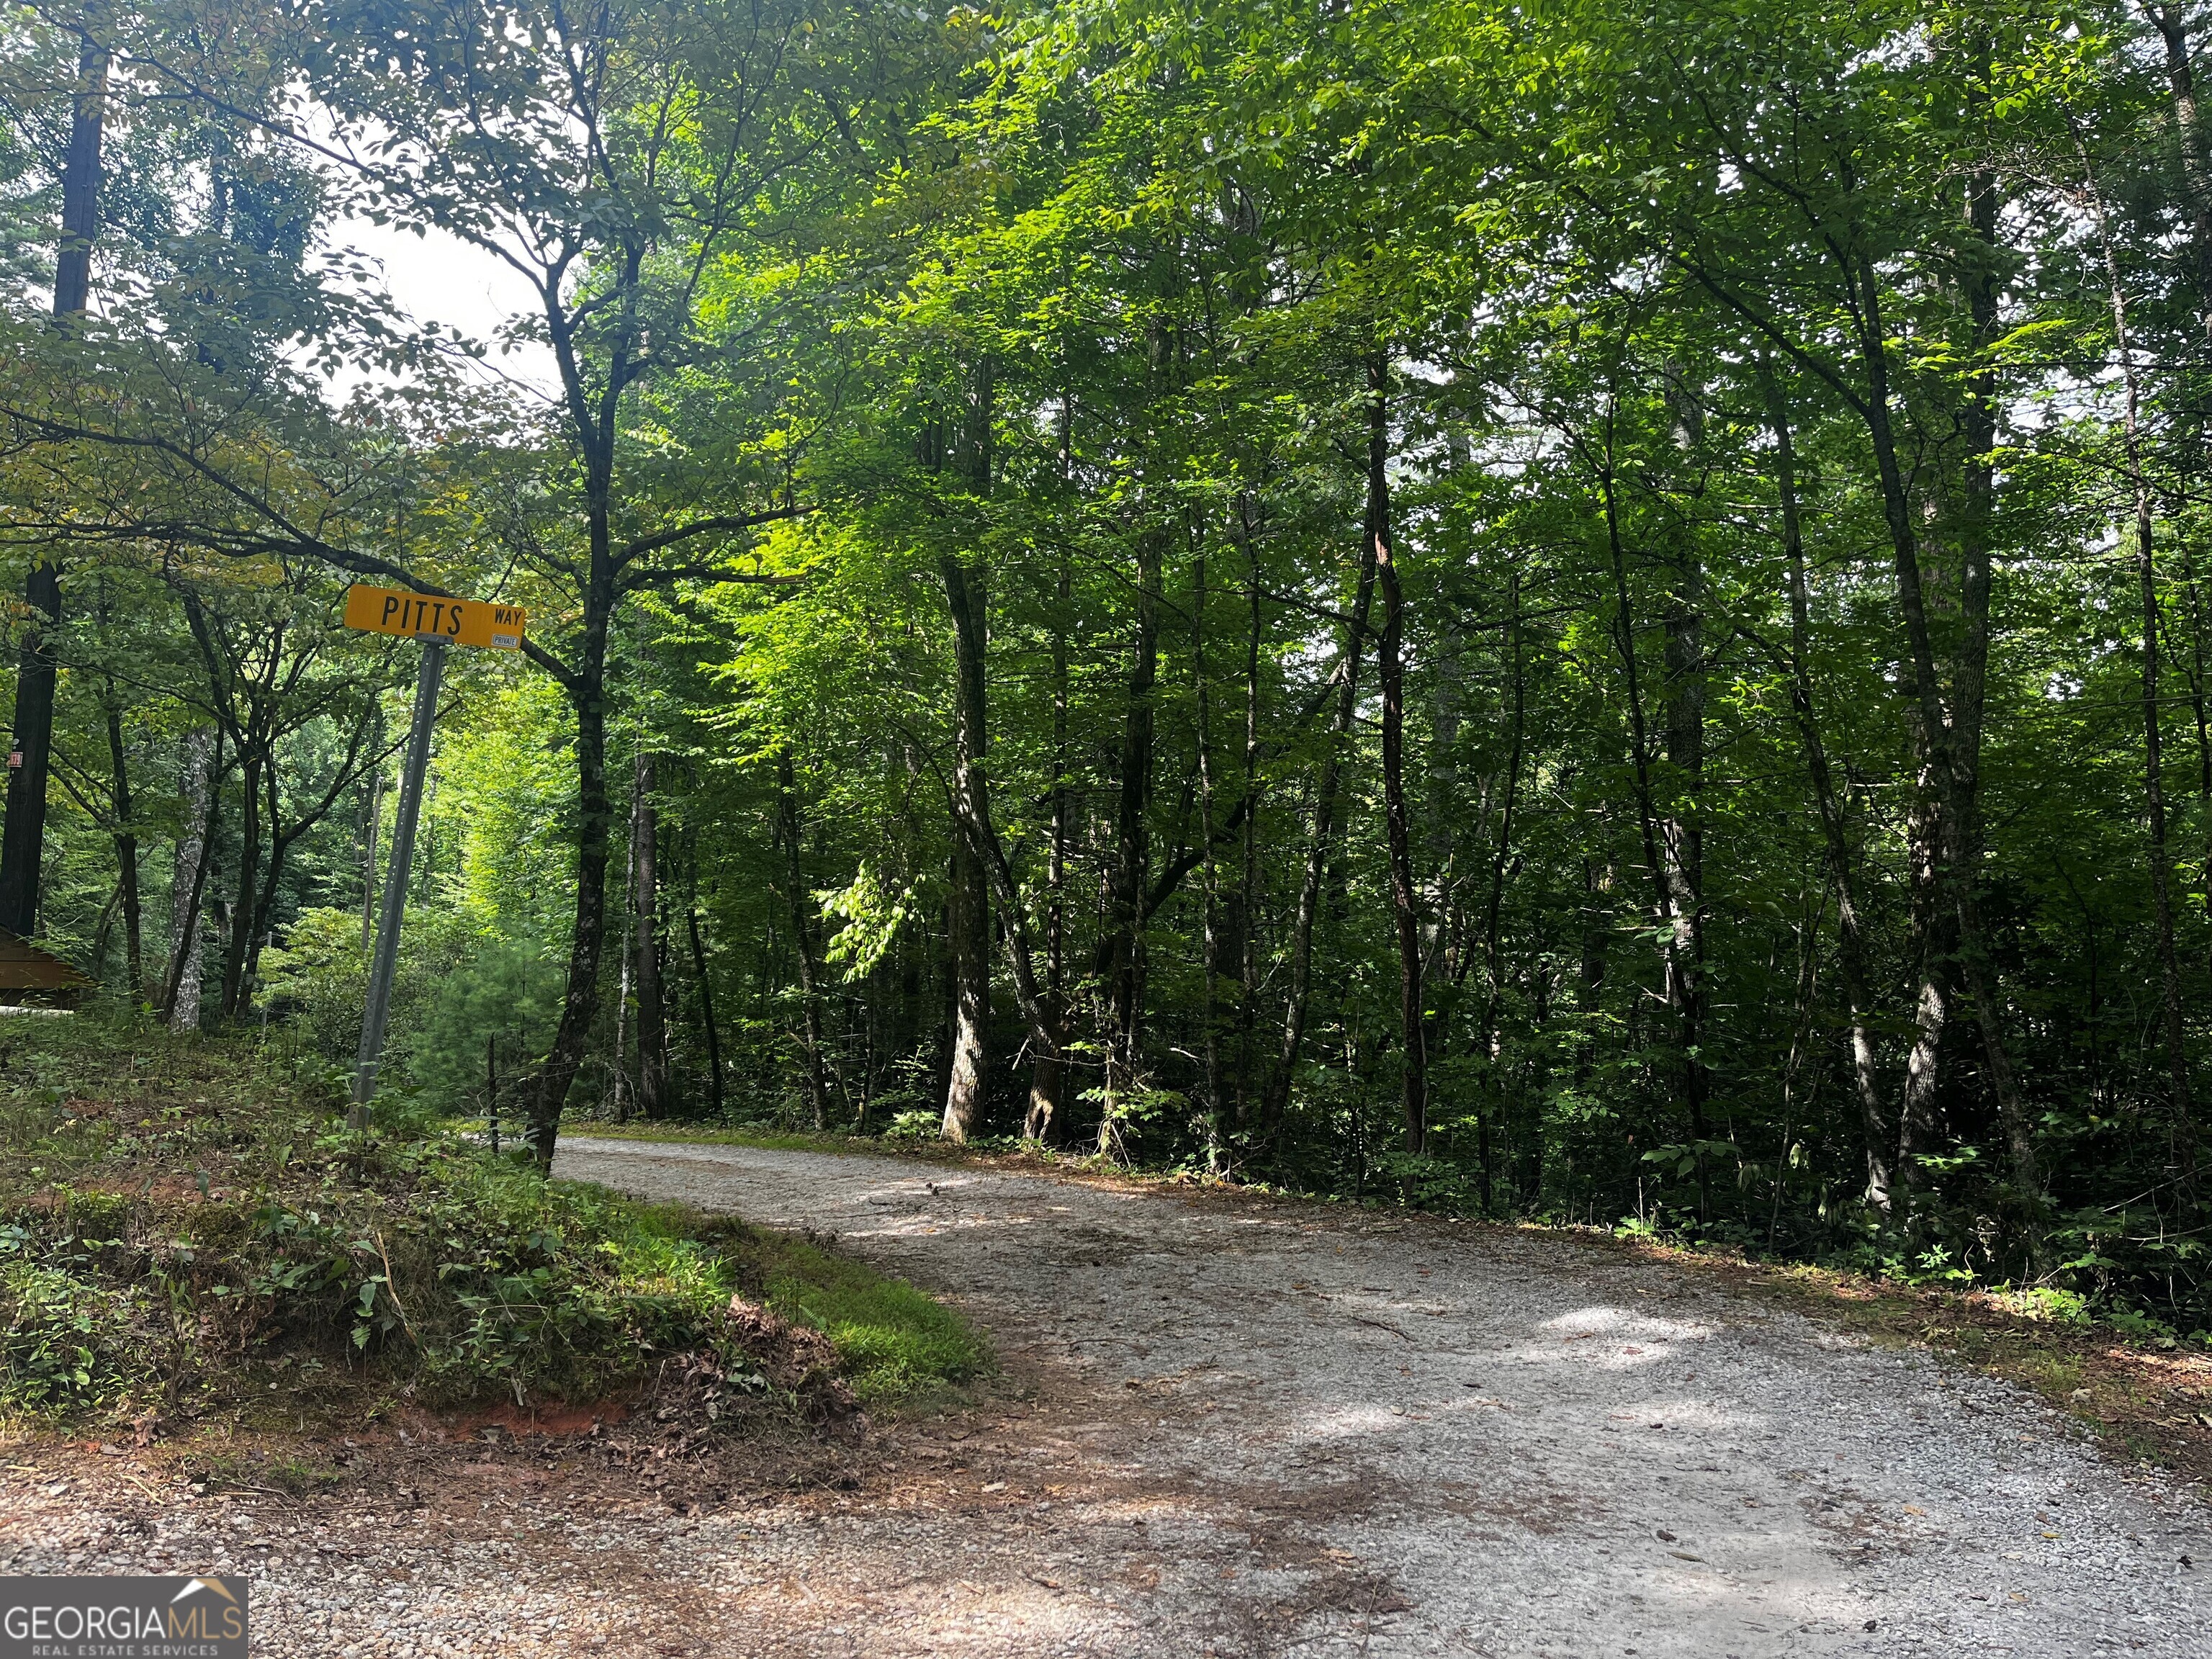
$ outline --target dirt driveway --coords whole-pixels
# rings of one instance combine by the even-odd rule
[[[1836,1337],[1792,1315],[1612,1251],[1531,1233],[855,1156],[579,1139],[563,1143],[558,1173],[822,1232],[953,1302],[1000,1344],[1006,1379],[979,1407],[878,1428],[856,1443],[744,1444],[686,1487],[605,1443],[366,1428],[355,1479],[320,1496],[191,1483],[155,1453],[25,1448],[0,1455],[0,1574],[220,1571],[248,1579],[258,1655],[369,1659],[690,1656],[690,1659],[1346,1659],[1885,1655],[2212,1656],[2212,1533],[2203,1502],[2100,1461],[2055,1417],[1990,1384]]]
[[[572,1139],[559,1172],[840,1237],[845,1246],[946,1297],[994,1336],[1034,1405],[962,1444],[908,1449],[866,1509],[767,1549],[744,1514],[686,1537],[680,1557],[711,1590],[735,1654],[748,1627],[775,1629],[779,1655],[1644,1656],[2212,1654],[2212,1536],[2202,1504],[2123,1474],[2071,1439],[2057,1418],[1992,1385],[1828,1334],[1796,1316],[1577,1243],[1416,1218],[1205,1199],[860,1156]]]

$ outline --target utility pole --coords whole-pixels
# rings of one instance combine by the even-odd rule
[[[368,1127],[369,1103],[374,1092],[387,1021],[398,939],[408,890],[413,845],[421,806],[447,644],[441,637],[424,641],[388,865],[381,915],[371,965],[349,1127],[356,1130]]]

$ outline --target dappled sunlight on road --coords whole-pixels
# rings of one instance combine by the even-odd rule
[[[823,1536],[808,1582],[843,1610],[843,1630],[755,1584],[743,1615],[776,1621],[779,1659],[1081,1654],[1103,1659],[1274,1659],[1292,1654],[1419,1659],[1550,1654],[1692,1659],[1887,1652],[1908,1632],[1920,1653],[2000,1652],[2063,1659],[2099,1650],[2118,1615],[2134,1652],[2196,1659],[2203,1620],[2179,1554],[2212,1559],[2202,1516],[2124,1484],[2026,1410],[1994,1397],[1972,1413],[1925,1360],[1865,1349],[1768,1309],[1701,1290],[1659,1265],[1587,1245],[1415,1218],[1396,1222],[1228,1196],[794,1152],[569,1142],[562,1170],[837,1237],[988,1328],[1032,1416],[994,1453],[945,1450],[918,1474],[937,1500]],[[2066,1555],[2036,1553],[2039,1532],[2063,1532]]]

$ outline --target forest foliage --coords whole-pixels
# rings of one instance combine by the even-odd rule
[[[547,1160],[565,1113],[997,1137],[1320,1192],[1638,1230],[1954,1283],[2014,1283],[2179,1340],[2209,1328],[2212,775],[2204,450],[2212,387],[2212,144],[2193,76],[2212,19],[2181,0],[2136,3],[1074,0],[988,11],[842,0],[143,0],[13,10],[1,52],[0,552],[22,592],[16,747],[38,685],[55,701],[34,931],[155,1019],[269,1029],[335,1060],[351,1050],[414,647],[337,625],[349,580],[414,585],[527,606],[526,659],[476,654],[448,685],[405,939],[392,1074],[441,1110],[503,1114]],[[353,244],[373,224],[529,297],[485,340],[410,318]]]

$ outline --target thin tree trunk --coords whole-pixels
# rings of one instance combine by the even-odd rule
[[[1222,1156],[1223,1072],[1217,988],[1219,970],[1218,877],[1213,847],[1215,787],[1206,653],[1206,556],[1201,539],[1194,565],[1193,653],[1201,844],[1201,1020],[1206,1089],[1207,1155],[1209,1172],[1219,1173]]]
[[[792,925],[801,994],[804,1072],[813,1126],[817,1131],[827,1127],[828,1093],[823,1055],[823,1026],[812,916],[804,878],[802,818],[793,766],[787,746],[778,752],[779,836],[784,849],[784,887]]]
[[[984,570],[948,552],[939,561],[954,633],[954,762],[951,801],[951,888],[947,912],[951,1015],[951,1052],[940,1135],[957,1144],[970,1138],[981,1120],[987,1096],[991,928],[989,852],[977,835],[978,820],[988,817],[988,599]],[[995,373],[988,360],[974,369],[963,419],[951,429],[952,460],[980,516],[987,511],[992,481],[995,408]],[[933,467],[944,464],[944,428],[933,426],[924,437]]]
[[[172,890],[171,955],[160,1002],[161,1018],[173,1030],[197,1030],[200,1024],[201,953],[198,937],[200,914],[218,818],[222,768],[220,732],[199,726],[185,736],[184,789],[187,817],[185,836],[176,850]]]
[[[628,1051],[635,963],[635,937],[637,912],[637,859],[638,817],[642,778],[636,762],[642,759],[641,740],[633,767],[633,787],[628,821],[623,904],[623,930],[617,956],[617,991],[616,1017],[611,1043],[611,1090],[616,1122],[627,1123],[635,1095],[632,1085]]]
[[[1121,1105],[1137,1080],[1145,967],[1142,934],[1150,864],[1150,812],[1155,748],[1154,690],[1158,662],[1158,610],[1163,566],[1163,532],[1147,528],[1138,538],[1137,617],[1127,684],[1114,855],[1109,890],[1112,921],[1103,952],[1109,989],[1109,1030],[1106,1048],[1105,1100],[1098,1129],[1097,1151],[1102,1155],[1118,1156],[1121,1150],[1120,1123]]]
[[[1848,1010],[1853,1085],[1860,1109],[1866,1175],[1864,1194],[1869,1207],[1886,1214],[1890,1208],[1887,1125],[1884,1122],[1871,1023],[1871,973],[1859,915],[1843,803],[1838,796],[1814,705],[1810,666],[1809,596],[1805,568],[1791,421],[1782,386],[1763,362],[1760,368],[1777,451],[1777,483],[1790,584],[1791,641],[1789,665],[1792,707],[1800,731],[1838,909],[1839,964]]]
[[[724,1109],[724,1084],[718,1024],[696,902],[688,908],[688,930],[695,973],[698,985],[703,1030],[707,1046],[708,1066],[708,1103],[711,1115],[719,1120]]]
[[[1270,1080],[1265,1117],[1271,1130],[1280,1125],[1286,1107],[1308,1016],[1314,928],[1327,861],[1334,839],[1335,813],[1345,755],[1356,711],[1361,655],[1368,628],[1376,572],[1376,551],[1374,538],[1364,535],[1352,604],[1337,672],[1337,702],[1316,781],[1314,814],[1292,931],[1290,981],[1279,1063]]]
[[[1974,669],[1975,641],[1987,644],[1987,544],[1969,548],[1962,586],[1967,642],[1962,672],[1972,682],[1968,696],[1954,696],[1961,714],[1956,732],[1938,678],[1908,494],[1892,423],[1887,335],[1878,276],[1870,255],[1859,253],[1850,269],[1857,309],[1857,342],[1869,389],[1861,408],[1874,451],[1909,648],[1908,688],[1920,720],[1945,822],[1945,854],[1966,854],[1979,846],[1975,820],[1977,769],[1970,755],[1978,745],[1979,685]],[[1983,1038],[1989,1079],[2008,1142],[2015,1184],[2027,1205],[2040,1198],[2041,1179],[2002,1036],[2000,1006],[1987,993],[1993,991],[1976,890],[1978,872],[1955,863],[1937,873],[1958,927],[1960,968]],[[1984,458],[1968,471],[1984,473],[1994,424],[1993,400],[1978,390],[1966,399],[1968,449]],[[1914,1120],[1908,1105],[1916,1083],[1932,1090],[1933,1051],[1923,1042],[1916,1045],[1903,1119],[1909,1136]],[[1994,313],[1994,292],[1978,282],[1971,301],[1980,330],[1983,312]],[[1923,977],[1923,1004],[1940,991],[1929,975]],[[1901,1157],[1900,1182],[1909,1173]],[[1970,751],[1962,766],[1960,743]]]
[[[1705,760],[1706,678],[1703,647],[1704,568],[1694,538],[1685,537],[1666,620],[1666,746],[1671,775],[1671,807],[1662,820],[1661,842],[1670,894],[1674,936],[1667,956],[1669,1000],[1676,1011],[1681,1086],[1695,1157],[1700,1219],[1709,1218],[1711,1207],[1705,1109],[1710,1079],[1703,1051],[1705,1000],[1705,927],[1702,800]],[[1666,379],[1677,447],[1694,464],[1703,442],[1704,414],[1695,392],[1671,371]]]
[[[963,1143],[973,1134],[981,1118],[986,1088],[989,965],[989,903],[985,860],[959,804],[979,793],[987,740],[986,624],[983,575],[949,556],[941,565],[955,631],[955,743],[951,898],[948,920],[952,1002],[951,1064],[940,1132],[945,1139]]]
[[[1421,922],[1410,848],[1410,827],[1404,780],[1405,691],[1403,655],[1405,599],[1395,557],[1387,468],[1389,454],[1387,362],[1377,351],[1366,366],[1369,413],[1366,480],[1366,536],[1372,546],[1384,603],[1384,620],[1376,658],[1382,705],[1382,754],[1388,859],[1398,949],[1402,1059],[1401,1109],[1406,1151],[1416,1156],[1425,1152],[1427,1121],[1425,1008]]]
[[[2172,1119],[2179,1137],[2193,1138],[2194,1113],[2185,1040],[2183,993],[2174,933],[2162,762],[2160,707],[2159,614],[2151,489],[2142,453],[2139,422],[2139,383],[2132,352],[2125,295],[2113,241],[2101,201],[2097,205],[2124,395],[2124,453],[2134,499],[2136,562],[2142,613],[2141,684],[2144,741],[2144,778],[2154,923],[2163,978],[2163,999]]]
[[[2190,667],[2188,671],[2197,750],[2197,804],[2203,841],[2200,851],[2201,900],[2209,920],[2212,918],[2212,709],[2208,709],[2207,663],[2204,647],[2207,622],[2204,599],[2188,538],[2178,538],[2190,617]]]
[[[1053,720],[1052,733],[1054,777],[1050,795],[1052,817],[1047,871],[1046,950],[1047,969],[1042,1012],[1054,1041],[1032,1054],[1030,1106],[1024,1124],[1024,1139],[1042,1142],[1054,1138],[1055,1126],[1063,1121],[1063,1096],[1066,1085],[1064,1041],[1066,1019],[1065,897],[1069,801],[1066,779],[1068,764],[1069,651],[1066,622],[1072,603],[1072,560],[1064,544],[1058,562],[1056,599],[1052,630]]]
[[[1488,1077],[1486,1086],[1502,1115],[1505,1095],[1500,1066],[1502,1043],[1500,1027],[1504,990],[1502,903],[1510,863],[1519,783],[1524,757],[1526,679],[1522,647],[1519,573],[1508,577],[1511,705],[1509,763],[1485,908],[1483,940],[1486,983],[1480,1038]],[[1479,1124],[1480,1194],[1484,1214],[1492,1209],[1492,1110],[1485,1109]]]
[[[572,335],[556,331],[556,354],[569,394],[570,418],[583,464],[586,561],[577,667],[561,671],[560,682],[575,714],[577,789],[575,896],[566,985],[554,1039],[532,1089],[528,1131],[532,1156],[541,1171],[550,1171],[567,1099],[588,1052],[599,1008],[601,965],[606,927],[607,878],[613,817],[606,769],[606,666],[611,629],[620,596],[611,528],[614,465],[621,396],[629,372],[626,360],[617,364],[599,391],[595,415],[575,362]],[[557,296],[548,296],[549,324],[561,313]]]
[[[712,1115],[719,1121],[724,1109],[724,1085],[719,1030],[706,950],[703,942],[698,902],[698,861],[696,827],[686,824],[687,908],[687,932],[698,993],[708,1066],[708,1103]]]
[[[1991,638],[1992,542],[1996,496],[1997,383],[1991,357],[2001,332],[1997,231],[2000,212],[1996,175],[1978,167],[1966,179],[1965,215],[1981,255],[1964,265],[1975,364],[1966,379],[1962,424],[1966,455],[1961,474],[1966,509],[1962,543],[1963,648],[1954,688],[1952,822],[1956,831],[1954,901],[1959,913],[1962,976],[1974,1001],[1977,1025],[2023,1213],[2031,1217],[2042,1203],[2044,1182],[2027,1115],[2005,1039],[1996,966],[1979,902],[1984,845],[1978,776],[1985,720],[1985,690]],[[1981,40],[1972,109],[1975,118],[1987,120],[1990,53],[1986,34]],[[2044,1246],[2031,1230],[2030,1261],[2040,1261]]]
[[[636,960],[639,1057],[639,1109],[647,1121],[659,1121],[667,1111],[667,1036],[662,983],[658,854],[658,812],[653,793],[656,785],[654,757],[641,744],[635,759],[637,790],[634,849],[637,911]]]
[[[1955,917],[1943,902],[1942,808],[1936,768],[1942,763],[1927,738],[1924,720],[1908,714],[1917,766],[1906,828],[1911,893],[1910,955],[1918,980],[1913,1012],[1913,1039],[1909,1049],[1899,1104],[1894,1185],[1908,1213],[1912,1208],[1919,1182],[1919,1156],[1933,1131],[1941,1079],[1941,1059],[1950,1021],[1956,956]]]
[[[1642,851],[1648,875],[1653,885],[1653,918],[1662,936],[1662,964],[1671,989],[1674,976],[1667,963],[1678,937],[1674,912],[1675,890],[1661,853],[1658,819],[1650,772],[1650,754],[1636,642],[1636,622],[1627,579],[1625,542],[1620,529],[1612,459],[1611,434],[1608,431],[1607,457],[1601,479],[1604,516],[1614,592],[1614,643],[1622,660],[1630,720],[1629,737]]]
[[[147,994],[143,975],[139,859],[121,712],[112,681],[106,685],[106,723],[111,766],[111,804],[116,829],[112,838],[118,860],[119,898],[125,930],[125,975],[133,1006]]]
[[[238,1018],[241,1011],[260,871],[261,789],[264,769],[271,763],[260,740],[241,740],[240,842],[238,869],[220,992],[219,1017],[227,1023]]]
[[[377,856],[380,822],[383,772],[380,759],[368,779],[367,816],[364,839],[364,872],[362,912],[362,950],[366,960],[373,948],[375,907],[378,890]],[[380,709],[372,742],[380,749],[381,745]]]
[[[1239,898],[1241,914],[1238,1014],[1237,1120],[1240,1127],[1250,1127],[1255,1067],[1257,1062],[1256,1019],[1259,985],[1258,957],[1259,908],[1259,668],[1262,618],[1255,548],[1246,514],[1249,498],[1239,495],[1239,526],[1247,562],[1248,624],[1244,664],[1244,734],[1242,780],[1243,808]]]

